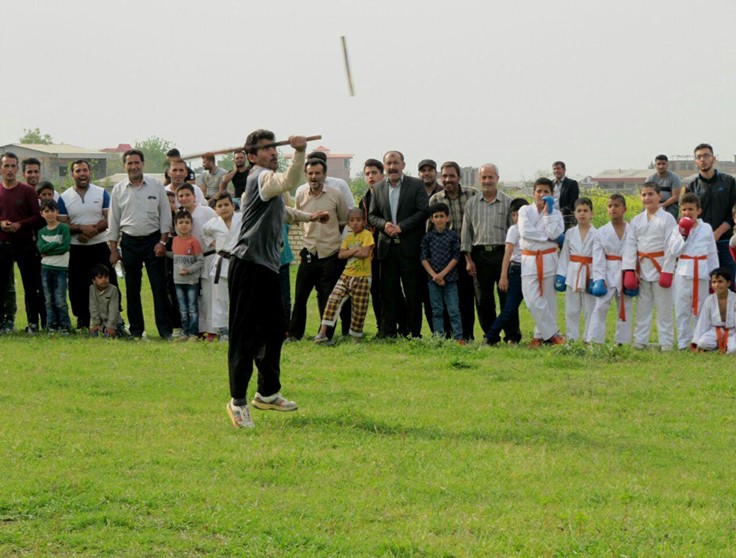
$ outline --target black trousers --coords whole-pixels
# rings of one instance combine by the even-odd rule
[[[252,375],[254,362],[258,370],[257,392],[266,398],[280,391],[280,357],[287,325],[283,311],[281,287],[278,273],[264,266],[243,260],[236,257],[231,257],[228,273],[228,287],[230,299],[228,361],[230,394],[233,399],[245,399],[248,385]]]
[[[9,278],[13,268],[13,263],[17,264],[20,272],[24,291],[27,323],[39,327],[39,317],[45,304],[41,294],[42,290],[41,281],[40,261],[36,247],[33,242],[0,242],[0,293],[5,293],[8,288]],[[42,326],[45,321],[45,310],[41,316]]]
[[[291,319],[288,330],[290,336],[300,340],[305,334],[307,315],[307,303],[312,290],[316,289],[320,321],[329,297],[340,275],[341,268],[337,254],[324,258],[318,259],[303,249],[300,254],[301,260],[297,273]],[[332,337],[335,328],[328,328],[328,337]]]
[[[77,327],[88,328],[90,323],[89,300],[89,288],[93,279],[91,270],[94,265],[102,264],[107,267],[111,285],[118,286],[117,274],[110,263],[110,251],[106,242],[90,245],[71,245],[70,250],[68,289],[72,312],[77,319]]]
[[[383,322],[382,334],[391,337],[395,336],[399,333],[403,333],[400,328],[403,320],[400,314],[403,302],[405,301],[406,332],[414,337],[420,337],[422,324],[422,302],[419,284],[426,272],[422,268],[418,257],[407,257],[402,254],[400,245],[391,243],[387,256],[380,262],[381,284],[381,295]]]
[[[382,322],[381,301],[380,288],[381,290],[380,271],[380,263],[376,257],[375,256],[375,252],[371,263],[372,271],[372,278],[370,291],[372,302],[372,306],[376,322],[377,333],[380,335],[383,327]]]
[[[493,251],[486,251],[481,245],[473,248],[471,255],[476,267],[476,276],[474,280],[476,302],[479,320],[483,332],[487,333],[490,329],[497,316],[494,294],[495,289],[498,294],[500,307],[504,308],[506,301],[506,293],[498,290],[498,284],[500,277],[504,253],[504,249],[499,247]],[[518,313],[507,322],[503,330],[507,341],[520,342],[521,336]]]
[[[135,237],[124,234],[120,245],[122,253],[122,260],[125,271],[127,312],[130,332],[136,338],[143,334],[145,327],[141,299],[142,277],[142,269],[145,263],[146,270],[151,288],[154,305],[155,320],[159,335],[163,338],[169,338],[172,334],[172,326],[166,288],[166,279],[164,258],[156,256],[154,250],[160,239],[160,234],[157,232],[145,237]]]

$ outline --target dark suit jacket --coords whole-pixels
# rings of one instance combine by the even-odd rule
[[[426,221],[429,217],[428,204],[428,198],[422,180],[404,175],[402,179],[397,216],[398,224],[402,231],[399,236],[401,252],[405,256],[419,258],[421,241],[425,231]],[[390,248],[391,239],[384,231],[385,224],[392,221],[388,192],[389,187],[388,180],[385,179],[375,185],[371,199],[369,214],[369,223],[379,231],[378,236],[377,256],[379,260],[385,258]]]
[[[560,209],[563,215],[569,215],[574,213],[574,203],[579,197],[579,186],[577,181],[565,177],[562,183],[560,191],[559,202]]]

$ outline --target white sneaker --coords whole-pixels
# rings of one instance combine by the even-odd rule
[[[229,416],[234,427],[239,428],[252,428],[255,426],[250,413],[250,408],[247,404],[243,406],[238,406],[234,405],[232,400],[226,405],[226,409]]]
[[[296,402],[285,399],[280,393],[277,393],[272,396],[265,398],[258,393],[256,393],[252,401],[252,405],[258,409],[263,410],[274,410],[284,412],[295,411],[298,407]]]

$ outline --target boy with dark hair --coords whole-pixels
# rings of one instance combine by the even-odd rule
[[[41,214],[46,222],[46,226],[37,233],[37,245],[41,258],[41,277],[45,300],[48,332],[68,334],[71,330],[71,324],[68,312],[67,298],[69,254],[71,242],[71,235],[68,225],[58,221],[59,211],[57,203],[52,199],[46,199],[41,202]]]
[[[55,190],[54,186],[51,182],[45,181],[41,181],[36,188],[36,192],[39,199],[39,205],[45,200],[54,200]]]
[[[120,311],[120,293],[118,287],[110,283],[109,270],[104,264],[96,264],[90,269],[93,277],[89,290],[90,335],[95,337],[100,336],[111,338],[125,337],[125,332],[122,317]]]
[[[433,332],[435,336],[444,337],[444,311],[448,313],[453,333],[453,338],[461,345],[467,344],[463,338],[462,322],[460,314],[458,293],[457,286],[458,274],[456,267],[461,260],[460,239],[458,233],[448,228],[449,216],[449,207],[443,203],[436,203],[429,207],[430,218],[434,227],[422,238],[420,260],[429,277],[428,279],[429,293],[432,310]]]
[[[174,264],[174,280],[182,326],[182,334],[179,340],[197,341],[199,328],[199,319],[198,298],[201,272],[204,265],[204,259],[201,246],[197,239],[192,234],[192,217],[190,212],[182,208],[176,214],[175,226],[177,234],[172,243],[172,249]]]
[[[710,283],[713,293],[707,297],[703,305],[693,337],[691,348],[695,350],[708,351],[717,349],[723,353],[736,353],[736,294],[729,290],[732,279],[730,269],[723,267],[718,267],[710,273]]]

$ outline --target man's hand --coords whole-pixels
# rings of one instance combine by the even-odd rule
[[[77,236],[77,240],[82,243],[87,243],[90,238],[91,237],[89,237],[82,233],[79,233]]]
[[[182,268],[178,274],[184,276],[189,275],[189,270],[186,268]]]
[[[476,267],[474,262],[471,260],[466,260],[466,270],[471,277],[475,277],[477,273]]]
[[[166,249],[165,245],[158,242],[155,247],[154,249],[154,253],[156,257],[165,257],[166,255]]]
[[[499,291],[505,292],[508,290],[509,282],[507,277],[505,276],[504,276],[499,279],[498,286]]]
[[[329,212],[325,211],[319,211],[317,212],[311,213],[309,220],[313,222],[317,221],[323,224],[329,222]]]
[[[399,231],[397,226],[390,222],[387,222],[385,225],[384,230],[386,234],[393,238],[397,236]]]
[[[111,248],[110,258],[110,262],[113,267],[120,261],[120,254],[116,246],[115,248]]]
[[[94,225],[79,225],[79,234],[85,236],[89,239],[97,235],[98,231]]]
[[[303,152],[306,150],[307,142],[305,136],[289,136],[289,142],[290,146],[299,152]]]

